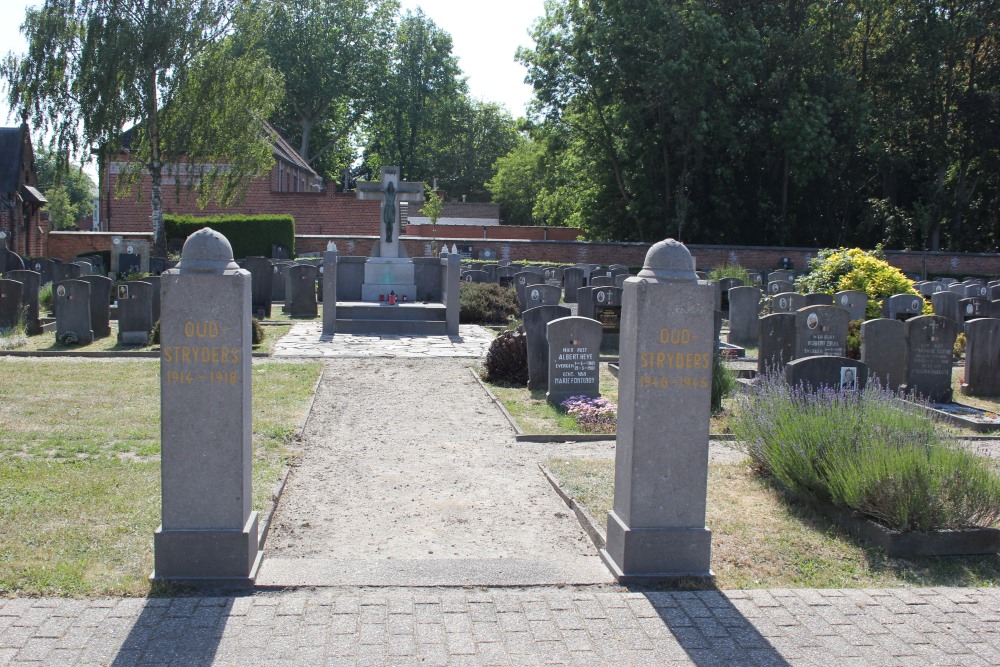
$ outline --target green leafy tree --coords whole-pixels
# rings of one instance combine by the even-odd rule
[[[443,212],[443,199],[434,191],[425,185],[426,196],[424,205],[420,210],[421,214],[427,216],[430,220],[432,228],[432,256],[437,256],[436,224]]]
[[[66,187],[62,185],[57,185],[50,188],[46,193],[47,202],[45,209],[49,215],[49,225],[51,230],[59,230],[74,229],[77,218],[77,207],[72,204]]]
[[[492,196],[493,201],[500,205],[502,221],[506,224],[526,226],[534,224],[533,209],[543,187],[545,172],[545,157],[544,148],[539,144],[529,139],[523,139],[514,149],[496,161],[494,167],[495,173],[485,184]]]
[[[73,208],[72,221],[91,215],[93,211],[93,201],[96,191],[96,187],[93,181],[83,170],[81,166],[70,163],[64,156],[39,148],[35,153],[36,174],[38,181],[38,187],[46,196],[49,201],[50,223],[52,219],[53,190],[57,187],[63,188],[69,204]]]
[[[47,0],[40,8],[28,8],[22,29],[30,47],[24,56],[8,54],[0,71],[8,84],[11,107],[28,109],[35,124],[52,133],[59,150],[69,153],[103,145],[103,160],[128,126],[133,128],[123,183],[135,183],[140,176],[149,175],[155,255],[166,257],[161,188],[165,169],[198,189],[201,201],[231,202],[240,195],[245,184],[274,165],[269,140],[260,123],[271,114],[281,95],[280,79],[255,44],[255,18],[243,10],[242,0],[176,0],[166,3],[141,0]],[[243,35],[238,46],[228,35],[238,29]]]
[[[375,109],[389,73],[389,55],[398,4],[395,0],[342,0],[335,2],[324,0],[267,0],[263,6],[270,18],[261,41],[273,65],[283,75],[285,91],[284,101],[273,117],[274,123],[287,131],[291,139],[298,144],[300,154],[319,172],[329,177],[341,173],[355,158],[353,142],[363,118]]]

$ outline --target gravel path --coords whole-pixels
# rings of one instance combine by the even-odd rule
[[[594,452],[613,457],[613,442],[566,445],[515,442],[511,428],[470,373],[471,360],[434,358],[430,359],[335,359],[328,362],[302,442],[303,452],[291,474],[265,547],[265,559],[257,585],[431,585],[605,583],[612,581],[588,537],[540,472],[537,464],[550,456]]]

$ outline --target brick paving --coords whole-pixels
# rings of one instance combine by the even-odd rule
[[[273,356],[280,358],[392,357],[403,358],[453,357],[484,358],[490,343],[495,337],[494,332],[477,325],[460,325],[458,336],[430,336],[375,334],[337,334],[325,337],[322,333],[322,324],[318,322],[299,322],[275,345]]]

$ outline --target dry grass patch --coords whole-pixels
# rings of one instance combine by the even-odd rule
[[[886,587],[905,585],[986,586],[1000,585],[1000,556],[903,559],[889,558],[880,550],[863,546],[809,507],[790,503],[781,492],[766,481],[754,475],[745,464],[713,464],[709,468],[707,516],[706,523],[713,533],[712,566],[719,589]],[[606,529],[606,516],[613,504],[614,461],[560,458],[548,461],[547,465],[567,492],[583,506],[600,525]]]

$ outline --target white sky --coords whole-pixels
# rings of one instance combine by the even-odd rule
[[[515,117],[524,115],[525,107],[531,96],[531,88],[523,82],[526,70],[513,59],[518,46],[533,46],[528,33],[530,27],[544,12],[544,0],[505,0],[501,2],[488,2],[484,0],[401,0],[402,11],[420,6],[429,18],[453,36],[453,54],[459,58],[461,67],[467,76],[471,94],[478,99],[504,104]],[[10,51],[22,53],[27,46],[19,31],[26,7],[40,5],[39,0],[0,0],[0,58]],[[20,122],[9,111],[4,99],[0,104],[0,125],[10,126]]]

